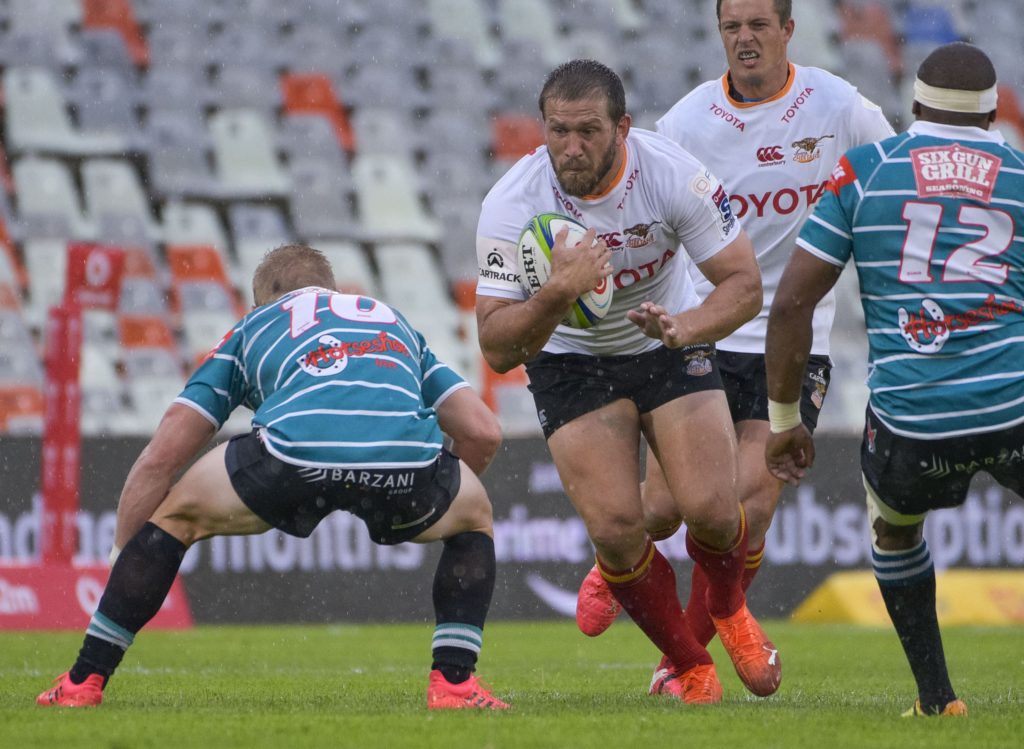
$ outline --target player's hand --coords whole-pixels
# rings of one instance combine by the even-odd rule
[[[768,471],[778,479],[793,486],[797,486],[805,475],[807,470],[813,465],[815,454],[813,439],[805,425],[801,424],[785,432],[769,434],[766,444],[765,457]]]
[[[611,251],[603,240],[597,238],[595,229],[589,229],[575,246],[566,248],[568,228],[564,227],[555,235],[555,242],[552,248],[551,266],[552,280],[557,276],[559,281],[573,299],[598,286],[613,270],[611,263]]]
[[[636,309],[627,311],[627,318],[639,328],[649,337],[661,340],[668,348],[679,348],[687,343],[676,319],[670,315],[663,306],[649,302],[644,302]]]

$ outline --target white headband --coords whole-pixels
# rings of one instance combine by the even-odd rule
[[[977,113],[982,114],[990,112],[997,108],[997,90],[996,85],[982,91],[973,91],[956,89],[942,88],[929,85],[916,78],[914,84],[914,99],[921,104],[937,110],[966,113]]]

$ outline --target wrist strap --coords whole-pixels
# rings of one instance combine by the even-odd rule
[[[791,403],[781,403],[768,399],[768,410],[770,429],[771,433],[780,433],[788,431],[800,425],[802,422],[800,411],[800,402],[798,401]]]

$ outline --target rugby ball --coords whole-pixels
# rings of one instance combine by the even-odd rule
[[[532,218],[521,233],[517,247],[517,255],[521,284],[528,295],[532,296],[547,282],[551,272],[551,251],[558,233],[565,227],[569,228],[565,246],[575,247],[588,229],[573,218],[555,213],[543,213]],[[605,317],[611,307],[613,287],[610,277],[605,277],[598,286],[578,297],[562,321],[564,325],[579,329],[592,327]]]

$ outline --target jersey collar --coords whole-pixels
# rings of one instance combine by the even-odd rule
[[[625,141],[620,150],[621,157],[620,166],[613,179],[605,190],[599,193],[582,196],[581,200],[592,201],[599,200],[612,192],[622,179],[626,171],[626,167],[628,160],[628,149]]]
[[[736,108],[743,109],[755,107],[776,101],[789,93],[794,84],[796,71],[793,63],[788,62],[788,75],[785,85],[774,95],[765,99],[756,101],[746,102],[736,99],[730,95],[729,71],[727,71],[720,80],[723,92],[730,105]]]
[[[1005,139],[998,129],[988,130],[971,126],[957,126],[921,120],[915,120],[906,130],[912,135],[924,135],[938,137],[951,140],[963,140],[989,142],[1000,144],[1005,144]]]

